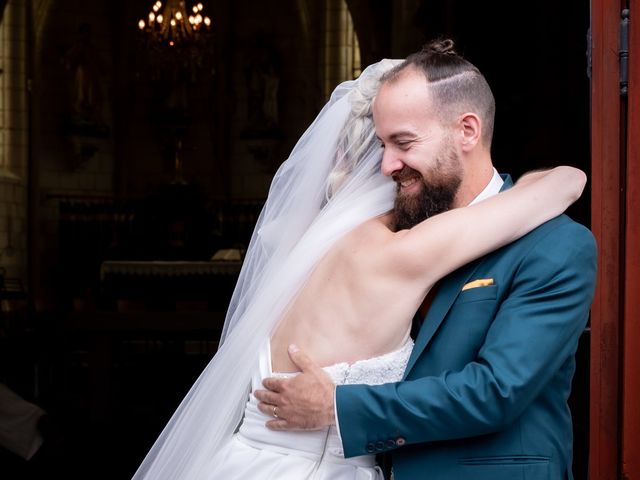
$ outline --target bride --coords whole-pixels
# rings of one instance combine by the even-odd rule
[[[381,150],[371,118],[371,107],[382,74],[394,66],[397,61],[384,60],[367,68],[358,79],[338,85],[330,100],[298,142],[273,179],[268,199],[257,223],[227,315],[219,350],[186,396],[137,471],[133,479],[319,479],[383,479],[372,455],[344,459],[335,427],[317,431],[281,432],[266,429],[265,422],[275,417],[261,413],[251,392],[260,388],[263,377],[295,375],[295,368],[286,355],[287,344],[295,342],[312,355],[336,384],[393,382],[401,379],[412,348],[409,330],[414,312],[435,281],[464,264],[523,235],[562,212],[579,197],[585,183],[585,174],[568,166],[526,175],[511,189],[473,206],[455,209],[430,218],[410,229],[394,231],[393,203],[396,192],[395,182],[380,173]],[[467,232],[474,232],[474,242],[466,241]]]

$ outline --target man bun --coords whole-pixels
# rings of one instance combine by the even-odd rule
[[[424,45],[421,49],[422,53],[430,54],[451,55],[453,56],[458,54],[455,49],[454,41],[450,39],[438,39],[430,42]]]

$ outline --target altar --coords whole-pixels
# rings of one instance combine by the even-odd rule
[[[225,311],[236,283],[242,264],[241,260],[183,261],[140,261],[108,260],[103,262],[100,267],[101,296],[107,305],[119,311],[136,310],[166,311],[179,310],[194,310]]]

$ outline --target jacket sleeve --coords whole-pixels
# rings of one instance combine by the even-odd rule
[[[595,286],[596,270],[596,246],[592,234],[583,227],[573,223],[560,226],[535,243],[518,266],[509,293],[502,303],[475,360],[457,371],[443,371],[440,375],[375,386],[359,385],[339,386],[336,393],[338,419],[345,455],[349,457],[373,452],[372,446],[385,444],[385,451],[406,444],[456,439],[496,432],[513,422],[534,399],[568,358],[575,354],[579,337],[586,324]],[[396,444],[393,439],[403,439]]]

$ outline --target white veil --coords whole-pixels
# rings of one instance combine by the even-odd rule
[[[380,173],[381,150],[376,139],[371,116],[371,102],[378,88],[380,76],[400,61],[383,60],[364,70],[358,79],[340,84],[334,91],[330,100],[297,143],[288,159],[281,165],[272,182],[267,201],[257,222],[227,314],[220,348],[188,393],[158,438],[134,476],[134,480],[196,480],[206,477],[210,459],[231,436],[239,424],[248,395],[252,374],[258,363],[258,353],[274,330],[285,309],[302,286],[312,269],[336,240],[366,220],[392,210],[396,184]]]

